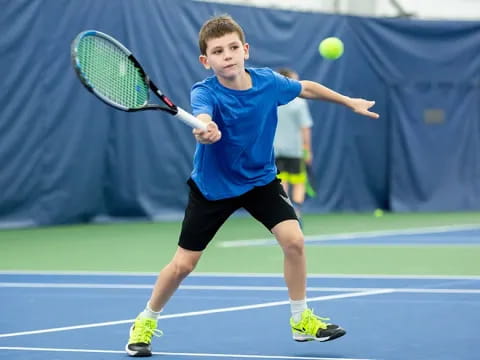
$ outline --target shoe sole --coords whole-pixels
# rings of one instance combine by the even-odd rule
[[[333,340],[343,336],[347,333],[344,329],[338,329],[335,333],[330,336],[326,337],[319,338],[312,336],[304,335],[306,336],[294,336],[293,339],[297,342],[303,342],[314,341],[325,342]]]
[[[128,348],[128,345],[130,344],[126,344],[125,349],[126,353],[131,357],[148,357],[152,356],[152,352],[150,351],[146,351],[142,352],[138,351],[133,351]]]
[[[148,349],[143,351],[144,352],[138,351],[133,351],[128,348],[129,344],[127,343],[125,346],[125,350],[129,357],[148,357],[152,356],[152,352],[149,350]],[[129,337],[130,335],[131,337],[134,326],[134,324],[131,325],[129,332]]]

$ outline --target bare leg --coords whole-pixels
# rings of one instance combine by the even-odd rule
[[[183,279],[193,271],[201,256],[202,252],[200,251],[194,251],[188,250],[178,247],[176,252],[171,262],[164,267],[160,272],[151,295],[149,302],[151,309],[156,312],[160,311],[165,305],[177,289]]]
[[[292,200],[296,203],[302,205],[305,199],[305,184],[301,183],[297,184],[294,184],[292,187]]]
[[[290,299],[295,300],[302,300],[306,298],[306,259],[304,251],[304,237],[297,220],[287,220],[278,224],[272,228],[272,232],[282,248],[284,255],[284,276]]]

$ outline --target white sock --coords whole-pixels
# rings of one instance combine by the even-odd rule
[[[148,302],[145,308],[140,314],[139,316],[140,316],[143,318],[148,318],[152,319],[157,320],[162,310],[156,312],[151,309],[150,306],[149,302]]]
[[[303,311],[307,309],[307,304],[306,299],[300,300],[294,300],[290,299],[290,305],[292,317],[295,323],[300,322]]]

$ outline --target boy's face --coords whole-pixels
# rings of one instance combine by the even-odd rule
[[[212,69],[217,76],[226,79],[233,79],[244,72],[244,62],[249,56],[249,45],[246,43],[242,44],[238,34],[234,32],[235,33],[230,33],[218,38],[213,38],[208,40],[207,43],[206,55],[200,55],[199,59],[206,69]]]

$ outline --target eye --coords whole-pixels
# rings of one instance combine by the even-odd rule
[[[217,55],[221,53],[223,51],[220,49],[216,49],[218,50],[214,50],[213,53],[213,54]]]
[[[239,45],[234,45],[230,48],[233,50],[235,50],[239,49]]]

